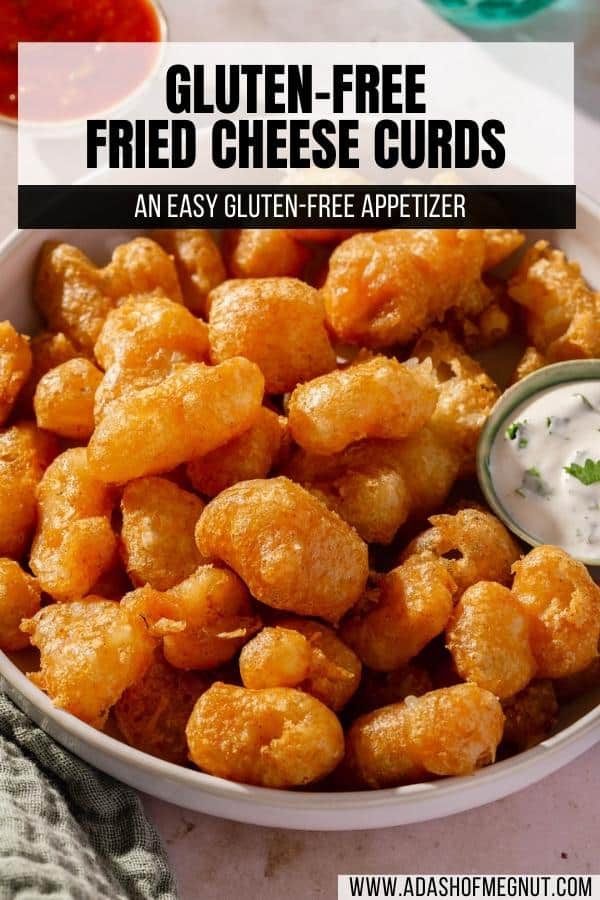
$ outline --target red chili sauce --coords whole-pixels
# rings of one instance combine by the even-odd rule
[[[0,114],[16,119],[18,111],[17,88],[17,52],[18,42],[155,42],[160,39],[160,23],[153,5],[147,0],[0,0]]]

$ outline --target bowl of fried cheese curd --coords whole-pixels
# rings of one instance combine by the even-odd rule
[[[600,357],[599,217],[589,200],[579,200],[578,230],[529,235],[513,230],[294,231],[250,229],[212,234],[203,230],[22,232],[1,249],[4,281],[0,355],[0,667],[4,690],[49,733],[88,762],[138,788],[181,805],[241,821],[295,828],[338,829],[380,827],[432,818],[479,805],[528,785],[576,756],[600,738],[600,590],[589,569],[559,546],[527,547],[487,507],[476,481],[476,449],[486,420],[507,387],[532,371],[562,360]]]

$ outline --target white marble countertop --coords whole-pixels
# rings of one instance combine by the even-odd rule
[[[311,833],[245,826],[193,813],[151,798],[143,798],[147,809],[162,835],[176,871],[183,899],[224,900],[237,897],[297,900],[308,897],[335,898],[337,872],[494,873],[580,873],[600,871],[598,788],[599,745],[559,772],[520,793],[490,805],[442,820],[373,832]],[[162,0],[172,40],[462,40],[466,36],[444,22],[419,0],[296,0],[287,3],[280,0]],[[600,0],[559,0],[557,7],[516,28],[470,35],[474,38],[576,40],[576,98],[581,107],[576,118],[576,179],[579,187],[600,201],[600,126],[594,120],[600,120]],[[6,126],[0,128],[0,238],[16,225],[16,130]]]

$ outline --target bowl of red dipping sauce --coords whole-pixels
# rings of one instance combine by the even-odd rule
[[[64,73],[73,60],[70,54],[57,53],[55,48],[49,47],[46,55],[41,51],[39,56],[40,66],[44,66],[44,77],[34,78],[31,83],[18,85],[18,45],[23,42],[50,43],[86,43],[96,45],[94,53],[108,52],[110,43],[133,43],[158,44],[166,39],[166,22],[158,4],[152,0],[0,0],[0,119],[15,124],[19,116],[19,101],[26,106],[26,118],[31,121],[49,121],[43,111],[50,109],[53,122],[57,120],[56,85],[64,83]],[[93,54],[91,50],[88,65],[83,68],[81,81],[65,99],[59,118],[63,121],[74,120],[112,106],[132,92],[150,73],[157,54],[149,49],[147,54],[135,54],[136,63],[127,67],[127,72],[116,72],[109,82],[99,86],[94,77]],[[90,109],[90,88],[93,84],[96,109]],[[27,101],[23,103],[23,91],[27,91]]]

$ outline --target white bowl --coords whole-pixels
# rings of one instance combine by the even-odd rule
[[[314,830],[348,830],[386,827],[431,819],[455,813],[493,801],[532,784],[578,756],[600,739],[600,690],[563,707],[557,732],[533,749],[469,776],[391,789],[351,793],[328,793],[305,791],[279,791],[237,784],[156,759],[88,726],[71,715],[54,707],[50,700],[34,686],[5,654],[0,653],[0,681],[7,694],[33,719],[57,741],[99,769],[147,793],[194,810],[252,824]],[[117,243],[130,238],[134,232],[91,230],[76,231],[42,230],[14,234],[0,248],[3,315],[24,331],[35,329],[38,320],[30,304],[30,290],[33,264],[40,244],[49,238],[73,242],[101,262]],[[582,263],[584,273],[595,284],[600,285],[600,212],[588,199],[578,198],[578,230],[553,232],[547,237]]]

